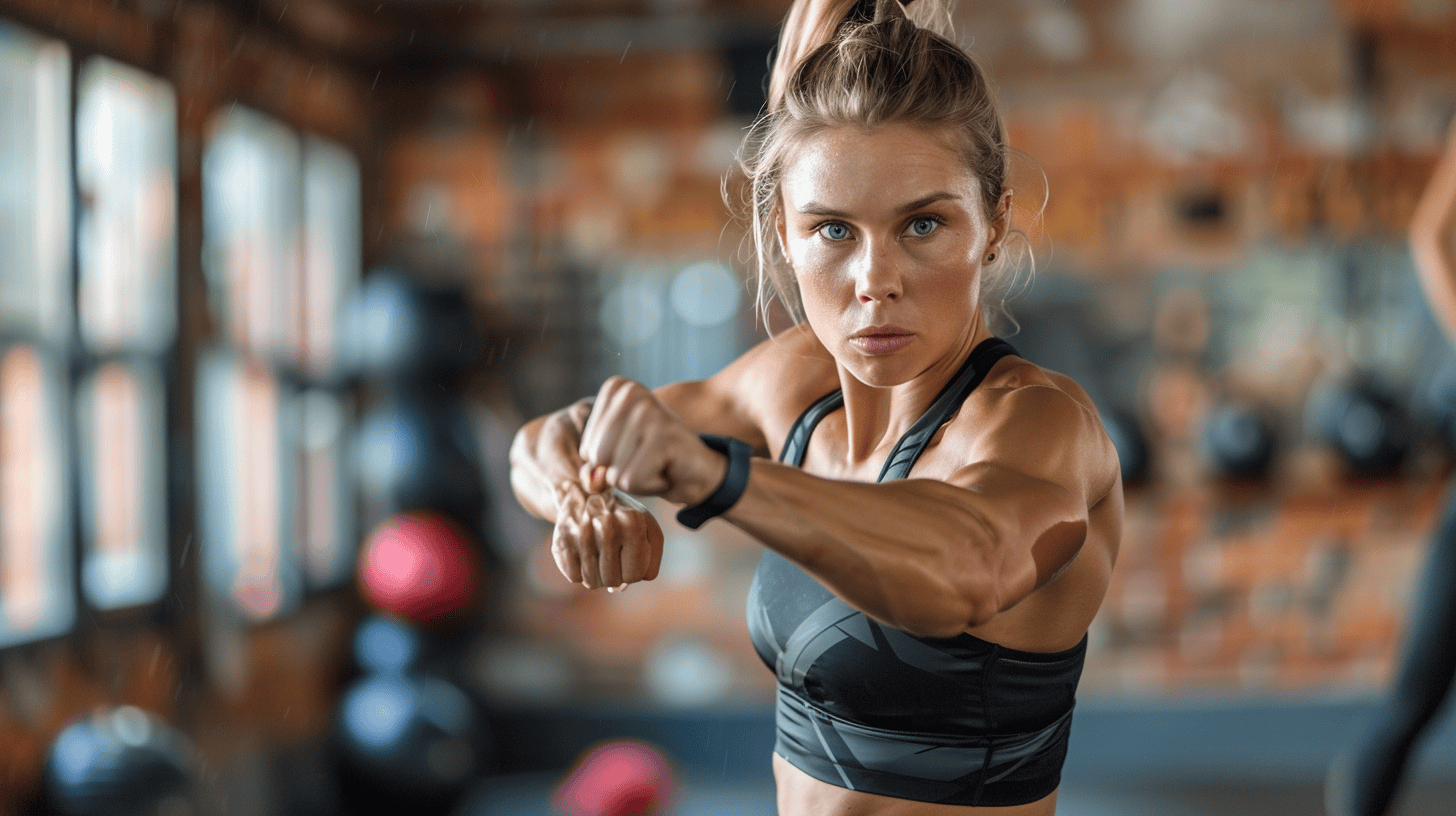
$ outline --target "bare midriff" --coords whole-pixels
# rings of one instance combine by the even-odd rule
[[[1057,796],[1056,791],[1034,803],[1004,807],[981,807],[937,804],[889,797],[850,790],[823,782],[808,775],[792,765],[780,755],[774,753],[773,766],[777,789],[777,804],[779,816],[979,816],[1054,816]]]

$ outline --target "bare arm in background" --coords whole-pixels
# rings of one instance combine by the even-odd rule
[[[1452,341],[1456,343],[1456,121],[1452,122],[1444,154],[1438,163],[1414,213],[1409,231],[1412,254],[1420,281],[1432,310]]]

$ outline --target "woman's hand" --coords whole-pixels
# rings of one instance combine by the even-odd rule
[[[677,504],[695,505],[710,495],[725,478],[727,458],[704,445],[699,436],[645,386],[622,377],[612,377],[601,386],[582,434],[578,454],[584,465],[580,481],[591,488],[599,483],[628,493],[659,496]]]
[[[528,423],[518,434],[511,450],[511,481],[517,497],[529,512],[555,524],[551,549],[558,568],[567,579],[590,588],[615,587],[656,577],[661,562],[663,537],[660,526],[645,506],[628,496],[607,488],[600,478],[591,480],[591,470],[578,454],[582,432],[592,408],[592,400],[581,400],[573,405]]]
[[[529,422],[518,431],[510,451],[510,479],[512,488],[523,507],[534,516],[546,521],[555,521],[559,513],[559,499],[566,485],[576,483],[580,477],[583,463],[578,453],[582,432],[591,409],[591,400],[583,399],[572,405]]]
[[[611,591],[635,582],[654,579],[659,571],[663,548],[663,532],[648,509],[638,501],[616,490],[594,490],[574,480],[560,484],[557,500],[558,511],[552,542],[552,553],[558,568],[569,581],[581,584],[589,589],[606,587]]]

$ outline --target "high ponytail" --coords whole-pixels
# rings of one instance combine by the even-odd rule
[[[782,101],[792,71],[814,50],[837,39],[850,27],[896,17],[912,19],[921,27],[947,38],[951,36],[949,0],[915,0],[903,4],[898,0],[798,0],[792,6],[783,24],[768,86],[768,110],[775,110]]]
[[[1006,131],[987,80],[977,63],[950,39],[949,0],[916,0],[907,7],[899,0],[794,0],[783,27],[771,76],[767,107],[749,130],[739,160],[750,187],[742,208],[750,224],[758,279],[758,305],[766,321],[770,299],[778,296],[796,323],[803,318],[798,288],[776,236],[781,203],[780,183],[784,169],[804,139],[824,130],[849,125],[872,129],[894,124],[916,125],[946,137],[980,185],[984,212],[992,220],[1000,207],[1008,173]],[[1004,308],[1004,294],[1014,288],[1016,271],[1031,249],[1024,233],[1016,229],[1003,242],[995,262],[982,276],[982,300],[989,319]]]
[[[861,9],[866,0],[800,0],[792,5],[783,25],[769,81],[768,110],[775,111],[781,106],[790,75],[806,56],[836,38],[840,28],[857,9]]]

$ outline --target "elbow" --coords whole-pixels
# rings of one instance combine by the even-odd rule
[[[937,550],[941,555],[927,572],[926,583],[937,591],[924,593],[920,614],[908,621],[906,631],[925,637],[953,637],[973,628],[986,625],[1011,606],[1018,595],[1014,588],[1017,584],[1028,582],[1014,580],[1024,569],[1007,571],[1008,552],[1006,531],[989,519],[968,510],[954,513]]]
[[[1438,251],[1444,247],[1446,239],[1456,227],[1456,201],[1452,205],[1437,211],[1427,208],[1418,208],[1409,223],[1407,234],[1408,240],[1415,250]]]
[[[952,638],[967,630],[990,623],[1004,608],[1004,588],[997,572],[982,558],[972,558],[955,565],[941,565],[927,573],[920,585],[928,591],[913,593],[916,603],[897,617],[896,628],[918,637],[937,638]],[[958,546],[963,551],[967,545],[962,539]]]
[[[948,592],[944,603],[932,605],[928,604],[921,608],[898,616],[894,624],[895,628],[917,637],[937,639],[954,638],[969,629],[990,623],[1000,611],[998,603],[976,593],[959,592]]]

